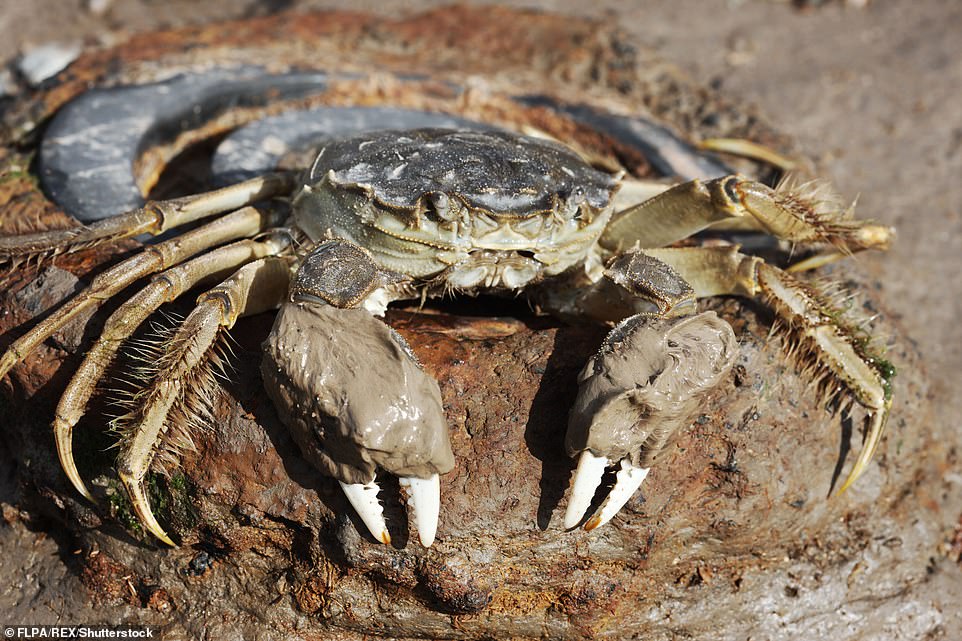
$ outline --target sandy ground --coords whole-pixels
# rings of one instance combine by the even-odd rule
[[[859,198],[860,215],[897,226],[900,235],[891,253],[862,257],[861,264],[882,282],[882,296],[926,358],[936,419],[957,424],[962,400],[956,393],[962,361],[962,326],[955,321],[962,309],[962,282],[957,278],[962,254],[962,82],[962,4],[952,0],[904,2],[877,0],[863,8],[837,3],[803,11],[784,3],[743,0],[661,0],[644,3],[557,1],[512,3],[575,15],[608,16],[643,44],[654,47],[700,80],[757,104],[780,129],[798,138],[804,152],[815,159],[846,196]],[[442,4],[425,0],[393,3],[277,0],[264,2],[115,0],[102,15],[80,0],[0,1],[0,59],[8,60],[32,46],[53,41],[98,44],[113,43],[131,31],[262,13],[274,9],[352,8],[398,13]],[[17,525],[0,528],[0,609],[48,621],[64,614],[59,595],[65,582],[77,582],[58,557],[61,548],[47,536]],[[933,549],[934,566],[947,571],[944,581],[962,581],[962,574]],[[962,510],[958,490],[946,510],[946,538]],[[5,467],[0,467],[0,501],[8,502],[15,492]],[[962,627],[946,631],[946,638],[962,638]]]

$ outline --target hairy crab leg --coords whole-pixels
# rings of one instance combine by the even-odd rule
[[[735,247],[716,248],[673,248],[645,250],[651,255],[669,264],[685,277],[699,297],[722,295],[759,296],[774,310],[788,331],[790,342],[797,347],[799,358],[816,369],[816,378],[825,383],[830,394],[840,388],[846,389],[870,414],[865,440],[859,455],[839,491],[844,492],[864,471],[873,456],[883,434],[891,403],[891,387],[895,372],[894,367],[880,355],[872,352],[871,347],[856,327],[846,324],[831,303],[811,287],[782,270],[766,263],[761,258],[740,254]]]
[[[154,536],[170,545],[175,545],[153,516],[143,483],[160,449],[190,446],[174,439],[189,439],[188,425],[172,426],[169,421],[175,407],[188,414],[193,408],[186,396],[193,394],[204,394],[203,387],[217,361],[216,348],[218,342],[240,317],[276,308],[284,298],[291,275],[292,257],[270,256],[248,263],[219,285],[200,296],[197,305],[184,321],[172,339],[166,342],[156,365],[156,377],[135,397],[136,405],[128,414],[118,419],[118,430],[122,432],[118,462],[118,474],[130,498],[134,510],[141,522]]]
[[[255,178],[224,188],[192,196],[172,200],[148,202],[141,208],[84,226],[0,238],[0,266],[52,255],[76,251],[97,245],[142,234],[157,235],[184,224],[236,209],[267,198],[289,194],[295,186],[294,174],[288,173],[274,173]]]
[[[14,341],[0,359],[0,379],[45,340],[85,310],[97,307],[139,279],[172,266],[200,252],[225,242],[251,236],[276,223],[278,217],[276,213],[264,212],[252,207],[246,207],[167,241],[146,247],[140,252],[97,275],[85,290],[57,309],[23,336]]]
[[[617,252],[637,244],[643,248],[667,246],[706,228],[742,220],[750,227],[770,233],[783,240],[808,243],[823,242],[833,245],[841,252],[847,254],[867,249],[887,249],[894,234],[891,228],[873,223],[853,220],[850,207],[841,206],[837,197],[828,192],[825,185],[812,183],[797,185],[785,180],[776,190],[740,176],[728,176],[707,181],[695,180],[672,187],[642,203],[616,213],[600,238],[601,245],[606,249]]]
[[[94,501],[77,470],[72,447],[72,436],[74,427],[86,411],[87,405],[100,380],[123,344],[143,322],[165,303],[173,301],[202,282],[225,277],[246,263],[270,255],[281,254],[289,248],[290,241],[286,233],[272,233],[259,240],[247,239],[219,248],[178,265],[155,276],[149,284],[135,294],[109,317],[96,343],[89,349],[85,358],[61,396],[55,415],[53,429],[58,453],[63,469],[78,492]]]

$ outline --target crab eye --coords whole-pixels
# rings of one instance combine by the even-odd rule
[[[572,189],[567,198],[567,205],[569,209],[574,210],[584,203],[586,198],[586,193],[583,187],[577,186]]]

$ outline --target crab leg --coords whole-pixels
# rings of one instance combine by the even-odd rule
[[[61,397],[56,412],[53,427],[58,454],[63,468],[75,488],[88,499],[93,500],[77,470],[72,451],[72,435],[74,427],[84,414],[89,400],[106,370],[114,360],[119,349],[138,327],[163,304],[174,300],[203,281],[226,276],[244,264],[262,257],[281,253],[291,244],[286,234],[272,234],[261,240],[243,240],[217,249],[169,269],[153,278],[151,282],[128,300],[107,319],[102,334],[91,348]]]
[[[242,207],[257,201],[289,193],[294,189],[294,176],[288,173],[276,173],[265,175],[227,187],[193,196],[163,201],[148,202],[144,207],[85,226],[6,237],[0,237],[0,266],[33,258],[71,252],[97,245],[142,234],[157,235],[181,225]]]
[[[708,227],[746,220],[747,225],[792,242],[828,242],[844,253],[887,248],[894,233],[891,228],[871,223],[857,221],[851,218],[851,207],[841,207],[836,196],[828,193],[824,186],[813,184],[795,185],[786,180],[776,190],[740,176],[729,176],[707,181],[695,180],[675,186],[635,206],[615,213],[600,240],[601,246],[616,252],[638,243],[641,248],[661,247],[672,244]]]
[[[44,341],[85,310],[97,307],[139,279],[172,266],[202,251],[225,242],[253,235],[275,223],[277,214],[262,212],[252,207],[245,207],[170,240],[154,245],[145,247],[142,251],[96,276],[85,290],[63,305],[25,334],[12,343],[0,359],[0,379]]]
[[[759,296],[773,308],[788,330],[791,342],[797,346],[800,359],[817,369],[817,376],[831,392],[844,387],[871,414],[865,440],[858,457],[839,491],[843,492],[855,482],[870,461],[881,439],[891,404],[891,384],[895,374],[893,366],[876,354],[870,353],[869,347],[854,328],[839,321],[837,312],[818,292],[784,271],[766,263],[761,259],[739,253],[735,247],[717,248],[674,248],[651,250],[645,252],[673,266],[691,284],[699,297],[721,295]]]
[[[277,307],[286,294],[293,257],[268,256],[243,266],[224,282],[200,296],[197,305],[164,348],[156,366],[157,374],[153,381],[136,396],[137,406],[118,420],[120,429],[123,433],[118,460],[118,474],[131,500],[135,513],[150,532],[166,543],[174,545],[152,513],[144,487],[145,478],[161,447],[185,447],[175,441],[170,437],[190,438],[184,433],[189,425],[171,426],[168,418],[177,405],[184,409],[186,395],[203,394],[205,390],[195,388],[205,381],[212,367],[216,366],[216,344],[241,316],[258,313]],[[177,436],[169,433],[172,428],[183,432]]]

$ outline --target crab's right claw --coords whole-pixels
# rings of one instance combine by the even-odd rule
[[[379,470],[397,475],[406,490],[421,543],[429,547],[435,540],[440,509],[440,475],[453,469],[454,462],[437,382],[424,372],[404,338],[364,309],[343,309],[318,301],[308,300],[283,304],[266,345],[262,373],[269,393],[305,457],[322,472],[337,479],[347,499],[377,542],[390,543],[391,538],[378,495],[380,489],[375,476]]]
[[[566,444],[569,454],[580,456],[564,521],[565,529],[573,528],[584,521],[586,530],[593,530],[610,520],[639,488],[656,458],[665,448],[674,433],[688,426],[699,412],[700,402],[730,371],[737,353],[737,344],[730,326],[710,311],[693,317],[665,319],[646,315],[633,316],[616,326],[581,374],[579,393],[570,415]],[[616,463],[618,467],[615,484],[594,515],[585,520],[606,469]]]

